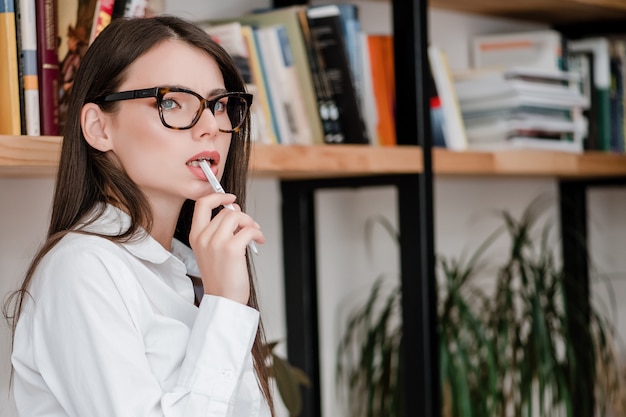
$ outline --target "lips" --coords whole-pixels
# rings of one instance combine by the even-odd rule
[[[186,163],[188,166],[199,167],[199,160],[206,160],[211,166],[218,165],[220,160],[220,156],[219,152],[215,151],[206,151],[198,154],[189,159]]]

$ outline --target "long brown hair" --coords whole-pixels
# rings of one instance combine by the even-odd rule
[[[123,170],[110,161],[106,154],[89,146],[84,137],[80,123],[80,113],[83,106],[97,97],[116,91],[125,79],[128,68],[134,61],[160,42],[171,39],[181,40],[194,47],[204,51],[214,59],[221,71],[227,91],[245,91],[245,85],[232,59],[205,31],[188,21],[173,16],[159,16],[142,19],[115,19],[99,35],[87,51],[76,75],[65,123],[60,161],[57,176],[50,224],[46,240],[35,256],[26,273],[20,289],[11,295],[4,306],[4,314],[14,334],[34,272],[43,257],[90,212],[105,202],[113,202],[124,209],[131,217],[130,228],[117,236],[107,238],[122,242],[132,237],[141,228],[151,230],[152,215],[147,199]],[[248,117],[242,129],[233,135],[222,178],[223,187],[237,196],[239,203],[245,211],[247,175],[250,151],[250,123]],[[265,397],[274,415],[268,374],[264,359],[266,355],[263,328],[260,323],[252,350],[256,374]],[[192,201],[187,201],[180,212],[175,237],[187,245],[194,205]],[[248,256],[248,265],[251,293],[248,305],[258,310],[252,264]],[[100,105],[104,111],[114,112],[117,108],[116,102]]]

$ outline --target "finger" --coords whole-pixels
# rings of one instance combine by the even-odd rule
[[[201,235],[205,233],[209,227],[212,217],[212,211],[219,206],[226,204],[230,204],[234,201],[235,196],[231,194],[212,193],[197,200],[194,207],[194,212],[192,218],[192,223],[189,237],[190,243],[194,243],[199,239]]]
[[[221,239],[227,239],[238,233],[241,230],[245,228],[252,228],[260,230],[260,225],[250,216],[240,211],[228,210],[222,210],[212,221],[212,229],[214,230],[214,234]]]
[[[220,206],[231,204],[235,201],[236,197],[232,194],[213,193],[196,200],[192,222],[201,225],[207,225],[211,219],[213,210]]]

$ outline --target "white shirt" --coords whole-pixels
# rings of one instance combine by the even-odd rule
[[[181,253],[177,258],[147,234],[141,239],[119,244],[105,238],[70,232],[43,258],[33,278],[15,334],[13,355],[15,400],[20,415],[29,417],[48,416],[104,417],[133,416],[225,416],[234,417],[269,416],[270,412],[253,370],[251,350],[258,326],[259,313],[254,309],[222,297],[205,295],[199,308],[195,307],[193,287],[182,258],[193,268],[195,261],[191,250],[177,241],[172,250]],[[128,226],[130,217],[109,205],[103,216],[85,229],[111,235]]]

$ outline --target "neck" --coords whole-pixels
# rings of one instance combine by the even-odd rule
[[[171,204],[164,202],[160,202],[156,204],[152,202],[153,221],[152,228],[150,232],[151,236],[167,250],[170,250],[182,204]]]

